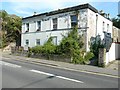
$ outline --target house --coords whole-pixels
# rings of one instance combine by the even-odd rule
[[[120,44],[120,29],[114,26],[113,27],[112,35],[113,33],[112,37],[113,35],[113,42],[119,42]]]
[[[89,49],[90,45],[90,41],[91,37],[94,37],[98,35],[103,39],[104,37],[104,32],[110,33],[112,36],[112,24],[113,24],[109,18],[109,14],[106,14],[102,11],[98,12],[98,10],[94,8],[94,7],[89,4],[81,4],[83,5],[73,6],[75,7],[70,7],[63,9],[59,9],[55,11],[48,12],[40,14],[35,14],[35,15],[23,18],[22,19],[22,29],[21,42],[21,46],[23,46],[26,50],[26,47],[33,47],[37,45],[42,45],[47,41],[49,37],[53,37],[53,43],[57,45],[60,44],[61,41],[63,37],[63,35],[67,35],[67,34],[71,29],[73,27],[76,25],[78,25],[78,30],[79,34],[83,35],[84,39],[85,46],[86,51],[87,51],[91,50]]]

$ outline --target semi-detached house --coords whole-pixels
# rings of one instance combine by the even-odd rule
[[[53,43],[57,45],[60,43],[63,37],[63,35],[67,35],[67,34],[71,29],[73,27],[76,25],[78,25],[78,30],[79,34],[83,35],[84,39],[85,47],[86,51],[89,51],[90,43],[89,44],[91,37],[94,37],[98,35],[103,39],[104,37],[104,32],[106,32],[112,35],[112,22],[107,18],[109,17],[105,17],[98,12],[98,10],[93,7],[89,4],[83,4],[81,5],[80,5],[63,9],[59,9],[55,11],[48,12],[40,14],[37,14],[32,16],[26,17],[22,19],[22,31],[21,42],[21,46],[26,47],[33,47],[37,45],[42,45],[47,41],[49,37],[53,37]]]

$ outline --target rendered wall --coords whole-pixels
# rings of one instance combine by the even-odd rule
[[[111,47],[109,51],[109,52],[106,53],[106,64],[108,64],[108,63],[117,59],[120,59],[120,44],[114,43],[112,43]]]

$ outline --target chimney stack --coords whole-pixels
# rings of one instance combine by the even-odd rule
[[[34,12],[34,15],[36,15],[36,12]]]

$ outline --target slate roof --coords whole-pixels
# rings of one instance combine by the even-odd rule
[[[94,7],[87,3],[88,4],[77,5],[79,6],[70,7],[62,9],[60,9],[53,11],[39,14],[27,17],[23,18],[22,19],[22,20],[35,17],[39,16],[43,16],[44,15],[49,16],[62,13],[73,11],[76,11],[82,9],[87,9],[87,8],[97,13],[98,13],[98,10],[94,8]]]

